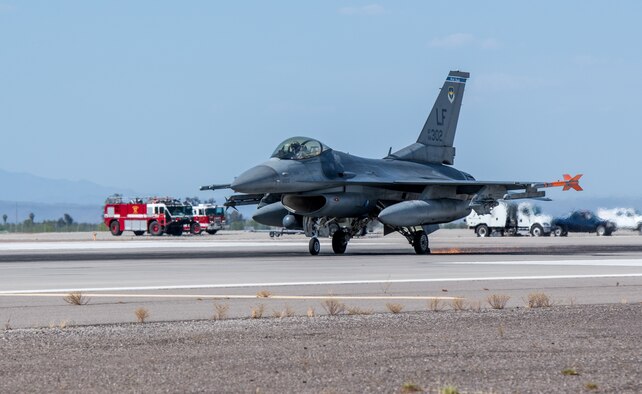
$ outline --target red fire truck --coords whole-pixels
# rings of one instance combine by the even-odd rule
[[[104,222],[114,236],[120,236],[123,231],[133,231],[136,236],[142,235],[147,231],[154,236],[159,236],[165,233],[177,236],[182,236],[184,225],[190,226],[193,222],[191,205],[185,204],[175,199],[167,197],[162,198],[154,197],[144,201],[138,198],[134,199],[129,202],[124,202],[122,196],[116,195],[108,198],[104,207]]]
[[[225,208],[211,204],[201,204],[192,206],[192,211],[193,221],[190,226],[184,225],[184,231],[188,231],[194,234],[199,234],[204,230],[209,234],[214,235],[218,231],[222,229],[225,224]]]

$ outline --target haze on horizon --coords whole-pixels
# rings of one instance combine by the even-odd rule
[[[457,3],[368,1],[258,2],[233,3],[198,1],[183,3],[163,1],[118,2],[38,1],[25,2],[0,0],[0,127],[3,139],[0,169],[59,179],[84,180],[147,194],[212,196],[197,190],[203,184],[226,183],[246,169],[267,159],[279,142],[293,135],[309,135],[336,149],[367,157],[383,157],[391,146],[395,150],[415,141],[449,69],[470,72],[457,134],[455,166],[482,180],[553,181],[565,173],[584,173],[582,197],[642,196],[642,185],[636,181],[642,135],[637,109],[642,101],[642,51],[638,50],[642,27],[638,22],[642,4],[628,0],[609,6],[600,2],[565,3],[461,2]],[[558,191],[552,191],[552,198],[574,198]]]

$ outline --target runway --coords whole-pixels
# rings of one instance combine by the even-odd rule
[[[523,306],[529,293],[543,290],[561,304],[598,304],[642,301],[642,237],[634,233],[608,237],[584,235],[561,238],[478,238],[466,230],[441,230],[431,237],[432,256],[416,256],[404,238],[375,236],[352,240],[345,255],[332,254],[329,240],[322,240],[322,255],[310,256],[307,251],[307,239],[299,235],[273,240],[263,233],[226,233],[212,237],[115,237],[100,233],[95,241],[89,234],[36,236],[0,238],[0,322],[10,320],[13,327],[45,326],[63,320],[86,324],[133,321],[133,307],[148,307],[154,320],[208,319],[212,314],[212,299],[227,299],[231,316],[246,317],[253,306],[260,302],[276,310],[287,304],[302,315],[311,307],[319,309],[319,298],[344,297],[356,306],[384,312],[386,301],[403,302],[405,310],[425,310],[429,299],[441,298],[445,306],[454,297],[461,297],[484,308],[489,294],[504,294],[511,297],[509,306]],[[66,305],[61,296],[72,291],[83,291],[92,301],[82,307]],[[256,295],[259,290],[268,290],[273,297],[258,299]]]

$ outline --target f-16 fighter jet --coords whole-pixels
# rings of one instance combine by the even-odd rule
[[[384,225],[384,235],[400,232],[413,247],[417,254],[430,253],[428,235],[438,229],[438,225],[465,217],[473,210],[480,214],[487,214],[499,199],[545,198],[543,188],[561,187],[580,191],[579,181],[581,174],[573,177],[565,175],[564,180],[555,182],[479,181],[469,174],[453,167],[455,154],[454,139],[465,86],[470,73],[451,70],[416,142],[381,159],[362,158],[332,149],[317,139],[305,137],[288,138],[276,147],[269,160],[242,173],[230,184],[203,186],[201,190],[230,188],[240,194],[232,195],[225,204],[230,207],[257,203],[257,209],[251,218],[262,224],[301,230],[310,238],[309,251],[314,256],[320,252],[319,236],[331,236],[333,253],[343,254],[351,238],[365,234],[368,224],[376,220]]]

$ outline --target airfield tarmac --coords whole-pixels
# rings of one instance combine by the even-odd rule
[[[451,383],[462,392],[561,392],[600,391],[639,392],[642,388],[640,335],[642,331],[642,236],[632,232],[620,232],[610,238],[578,233],[565,238],[478,238],[469,230],[441,230],[431,236],[432,255],[418,257],[402,237],[373,235],[352,241],[343,257],[332,254],[329,240],[322,240],[321,256],[309,256],[306,238],[297,235],[271,239],[267,234],[224,232],[215,236],[141,237],[83,233],[70,234],[0,235],[0,322],[5,328],[0,339],[0,391],[140,391],[152,388],[158,391],[295,392],[401,392],[414,384],[430,392]],[[525,309],[529,294],[542,291],[556,303],[552,308]],[[326,299],[336,299],[348,309],[373,315],[327,316]],[[66,304],[62,296],[80,289],[90,302],[81,306]],[[506,310],[491,310],[487,300],[492,295],[510,296]],[[136,324],[135,309],[148,309],[150,323]],[[224,321],[212,320],[216,304],[228,308]],[[464,298],[466,311],[454,311],[452,298]],[[263,319],[249,319],[250,313],[263,305]],[[387,304],[401,304],[402,313],[392,314]],[[296,317],[277,318],[272,316],[288,314]],[[566,368],[579,374],[562,374]],[[306,317],[311,309],[316,317]]]

